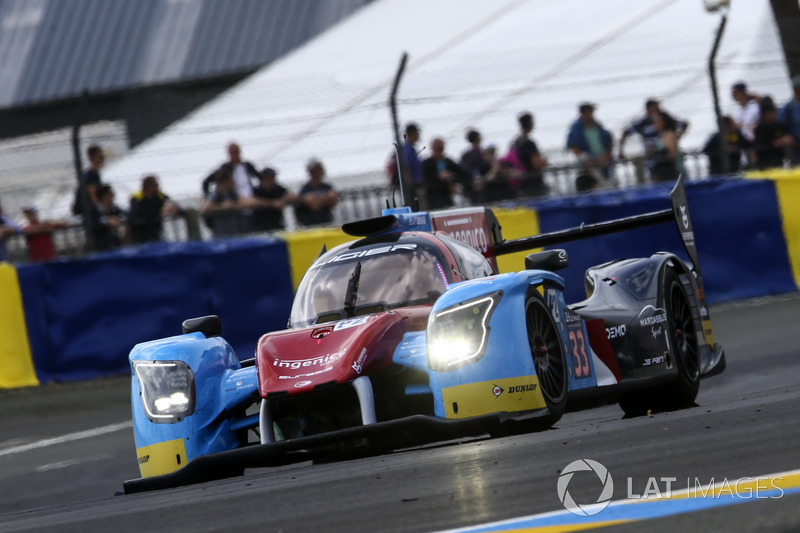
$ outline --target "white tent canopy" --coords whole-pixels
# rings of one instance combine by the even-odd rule
[[[577,116],[577,103],[588,100],[597,103],[596,118],[618,136],[625,123],[642,114],[646,98],[657,97],[665,109],[692,124],[681,142],[684,149],[700,148],[716,126],[708,74],[708,58],[721,15],[707,13],[701,0],[562,0],[556,3],[538,0],[379,0],[302,47],[259,72],[121,158],[110,162],[103,177],[117,188],[119,198],[137,189],[143,174],[157,173],[166,192],[176,198],[199,197],[201,179],[226,159],[226,145],[233,140],[242,145],[243,157],[260,167],[271,166],[279,170],[279,180],[296,189],[305,179],[305,162],[315,156],[325,163],[330,181],[339,189],[366,183],[385,184],[384,167],[394,142],[387,99],[403,51],[410,56],[399,94],[400,122],[416,121],[423,131],[420,148],[436,135],[448,141],[448,152],[455,157],[467,146],[463,136],[468,127],[480,129],[486,142],[505,147],[517,131],[517,114],[531,110],[537,120],[533,138],[553,161],[570,160],[564,146],[568,126]],[[725,112],[731,111],[730,85],[743,79],[756,94],[771,94],[779,104],[791,97],[787,71],[770,5],[762,0],[733,0],[717,61],[721,102]],[[639,151],[638,141],[630,141],[629,152]]]

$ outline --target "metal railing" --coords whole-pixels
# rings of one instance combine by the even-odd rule
[[[388,200],[392,201],[392,187],[385,185],[340,190],[340,202],[334,211],[334,225],[380,215]],[[211,238],[211,233],[195,209],[185,209],[180,216],[165,217],[163,221],[163,239],[172,242],[207,239]],[[640,157],[613,161],[610,187],[624,189],[645,185],[651,181],[644,160]],[[58,256],[71,258],[84,256],[88,254],[83,226],[77,221],[53,232],[53,240]],[[581,170],[574,164],[548,166],[543,172],[545,181],[550,187],[550,196],[568,196],[577,194],[575,181]],[[689,152],[682,154],[685,172],[689,180],[705,179],[708,175],[708,161],[706,156],[699,152]],[[24,235],[13,235],[7,242],[10,261],[23,263],[29,259]],[[290,207],[284,210],[287,231],[294,230],[298,227]],[[455,205],[460,206],[470,205],[469,198],[455,197]],[[520,195],[510,201],[527,199]]]

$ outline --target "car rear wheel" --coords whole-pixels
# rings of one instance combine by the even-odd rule
[[[529,345],[539,383],[540,389],[550,412],[550,424],[555,423],[560,419],[566,409],[568,387],[567,383],[567,369],[565,357],[557,328],[549,309],[537,292],[527,296],[525,307],[525,315]]]
[[[619,404],[627,416],[642,416],[650,410],[661,411],[672,411],[694,406],[699,389],[699,353],[698,334],[688,297],[683,284],[675,271],[669,270],[665,276],[664,297],[667,316],[669,348],[677,369],[678,374],[673,382],[656,388],[626,394],[620,398]]]

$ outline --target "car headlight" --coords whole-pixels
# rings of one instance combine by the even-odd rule
[[[490,327],[488,326],[489,320],[498,302],[502,296],[502,290],[458,304],[436,312],[429,319],[427,339],[427,355],[430,368],[437,371],[446,371],[480,359],[483,355],[487,344]]]
[[[187,364],[181,361],[133,361],[132,365],[140,387],[142,403],[147,416],[152,422],[161,423],[174,423],[193,413],[195,405],[195,388],[193,372]]]

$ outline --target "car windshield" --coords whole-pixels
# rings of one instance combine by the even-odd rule
[[[319,258],[304,277],[299,287],[294,301],[290,324],[294,327],[303,327],[311,324],[329,322],[398,307],[431,303],[446,290],[450,282],[448,263],[439,249],[423,241],[412,242],[380,243],[356,248],[338,247]]]

